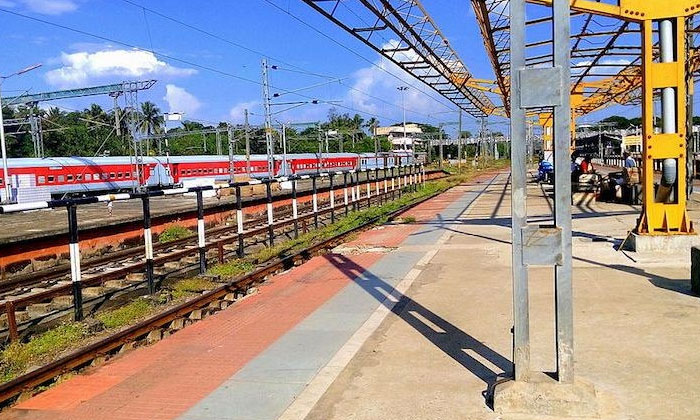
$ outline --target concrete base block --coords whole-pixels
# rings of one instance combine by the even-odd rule
[[[680,252],[689,252],[692,247],[700,245],[700,235],[694,234],[666,235],[640,235],[632,232],[625,243],[624,249],[635,252],[673,253]]]
[[[573,384],[563,384],[542,373],[534,373],[529,381],[508,381],[495,385],[493,400],[495,413],[504,414],[521,414],[535,416],[552,416],[558,418],[577,417],[598,418],[598,404],[594,387],[590,384],[583,382],[577,382]]]

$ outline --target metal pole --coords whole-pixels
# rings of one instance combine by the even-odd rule
[[[442,170],[444,157],[443,152],[443,132],[442,128],[443,126],[441,123],[439,126],[439,168],[441,168]]]
[[[282,175],[288,175],[287,168],[287,148],[286,129],[285,124],[282,124],[282,133],[283,155],[283,166]]]
[[[249,113],[246,108],[244,112],[245,116],[245,142],[246,164],[246,173],[250,178],[251,173],[250,150],[250,138],[249,121],[248,117]]]
[[[331,219],[331,223],[335,223],[335,214],[334,210],[335,204],[334,178],[335,173],[331,172],[330,174],[329,172],[329,181],[330,185],[329,196],[330,209]]]
[[[570,90],[563,90],[561,96],[561,106],[554,106],[555,180],[555,223],[561,230],[561,264],[555,265],[555,274],[557,349],[557,369],[559,382],[574,383],[573,307],[572,286],[572,227],[570,170],[571,122]],[[567,86],[571,78],[570,61],[570,13],[568,0],[555,0],[553,6],[554,34],[553,38],[554,52],[554,66],[560,67],[562,72],[561,86]]]
[[[144,234],[144,243],[146,262],[146,277],[148,286],[149,294],[155,293],[153,245],[152,240],[150,205],[150,200],[148,195],[144,195],[142,199]]]
[[[232,126],[228,125],[227,127],[228,145],[229,167],[229,182],[234,182],[235,175],[234,154],[234,149],[233,145],[234,139]]]
[[[13,201],[11,185],[11,180],[9,176],[8,161],[7,157],[6,144],[6,140],[4,126],[4,119],[2,111],[2,96],[1,92],[2,84],[2,80],[0,80],[0,145],[2,155],[3,171],[3,179],[5,190],[5,196],[3,201],[7,202],[11,202]]]
[[[317,230],[318,228],[318,213],[317,190],[317,176],[313,175],[312,176],[312,202],[314,218],[314,226]]]
[[[70,204],[67,206],[68,218],[69,240],[69,249],[71,269],[71,276],[73,297],[74,317],[74,321],[81,321],[83,318],[82,287],[81,282],[81,268],[79,244],[77,216],[77,209],[75,204]]]
[[[344,202],[345,216],[349,215],[348,214],[348,184],[347,179],[348,173],[344,171],[343,176],[343,186]]]
[[[457,112],[459,112],[458,135],[458,170],[461,174],[462,162],[462,140],[463,142],[462,133],[462,113],[461,109]]]
[[[236,217],[237,223],[238,245],[238,249],[237,253],[239,258],[244,256],[244,239],[243,237],[244,225],[242,208],[242,204],[241,187],[238,185],[235,186],[236,196]]]
[[[265,130],[267,151],[268,169],[269,177],[273,177],[274,165],[274,151],[272,135],[272,123],[270,98],[269,87],[268,67],[266,59],[262,59],[263,96],[265,116]]]
[[[267,209],[268,233],[270,246],[274,246],[274,235],[273,222],[274,224],[273,211],[272,197],[271,186],[271,180],[264,181],[266,185],[267,203]]]
[[[201,190],[196,190],[197,204],[197,220],[199,259],[199,264],[200,274],[204,274],[206,271],[206,255],[205,232],[204,218],[203,195]]]
[[[292,182],[292,205],[293,217],[294,233],[295,239],[298,238],[298,213],[297,190],[297,181],[295,178]]]
[[[511,161],[511,168],[512,198],[511,202],[512,224],[512,245],[513,309],[514,320],[513,333],[513,361],[514,377],[516,381],[527,380],[530,375],[529,303],[528,280],[528,270],[523,258],[523,251],[522,230],[527,226],[526,183],[527,162],[525,158],[526,152],[526,144],[521,140],[526,138],[526,111],[521,107],[520,92],[521,88],[519,71],[525,67],[525,23],[526,19],[525,0],[515,0],[510,2],[510,35],[511,39],[510,50],[511,69],[514,69],[514,76],[511,80],[511,136],[513,140],[513,151]],[[479,135],[479,140],[483,140],[483,119]],[[481,154],[480,145],[477,145],[477,155]]]

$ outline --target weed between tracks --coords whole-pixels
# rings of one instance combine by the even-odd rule
[[[13,342],[0,352],[0,382],[6,382],[26,372],[32,368],[56,359],[70,351],[102,338],[118,330],[132,325],[168,307],[182,302],[193,296],[216,287],[216,283],[202,277],[194,277],[173,282],[152,297],[141,297],[119,308],[98,314],[84,322],[74,322],[66,323],[34,336],[25,342]],[[386,223],[389,215],[400,208],[424,197],[444,191],[454,186],[472,179],[478,172],[471,169],[463,169],[461,174],[452,175],[446,179],[427,182],[424,188],[412,193],[405,192],[402,197],[388,203],[349,213],[347,217],[342,217],[334,224],[302,234],[297,238],[261,250],[242,259],[237,259],[212,267],[208,273],[227,279],[234,278],[252,271],[258,266],[274,259],[285,256],[356,228],[376,218],[376,224]],[[191,232],[182,226],[172,225],[161,234],[159,241],[177,240],[182,234],[190,236]],[[488,169],[499,169],[506,166],[508,162],[504,161],[493,165]],[[415,223],[415,218],[408,216],[402,220],[406,223]]]
[[[158,237],[158,241],[161,243],[165,243],[192,236],[195,234],[185,227],[181,225],[177,224],[172,224],[163,230]]]

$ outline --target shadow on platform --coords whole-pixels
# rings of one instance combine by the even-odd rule
[[[499,377],[512,375],[512,362],[477,339],[458,328],[440,316],[409,297],[396,291],[393,287],[374,274],[342,255],[336,254],[326,254],[327,261],[338,269],[370,295],[404,321],[447,355],[457,362],[485,383],[488,389],[483,393],[486,399],[488,390],[495,384]],[[470,354],[475,354],[479,358],[487,361],[502,372],[497,372],[484,364]]]

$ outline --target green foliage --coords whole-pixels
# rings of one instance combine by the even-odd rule
[[[59,326],[34,337],[28,342],[24,343],[16,341],[7,346],[0,354],[0,381],[4,382],[8,381],[24,372],[30,367],[39,363],[47,359],[55,357],[81,340],[87,335],[87,330],[84,324],[76,323],[67,323]]]
[[[161,243],[165,243],[184,238],[188,237],[193,235],[193,232],[181,225],[177,224],[172,224],[163,230],[159,236],[157,240]]]
[[[117,328],[131,324],[135,321],[143,318],[150,313],[153,307],[152,303],[146,299],[141,298],[126,305],[111,311],[98,315],[97,318],[107,329]]]
[[[212,289],[217,285],[209,280],[199,277],[193,277],[178,281],[171,287],[173,298],[178,299]]]
[[[410,224],[414,223],[416,222],[416,218],[413,216],[406,216],[401,219],[403,223]]]

